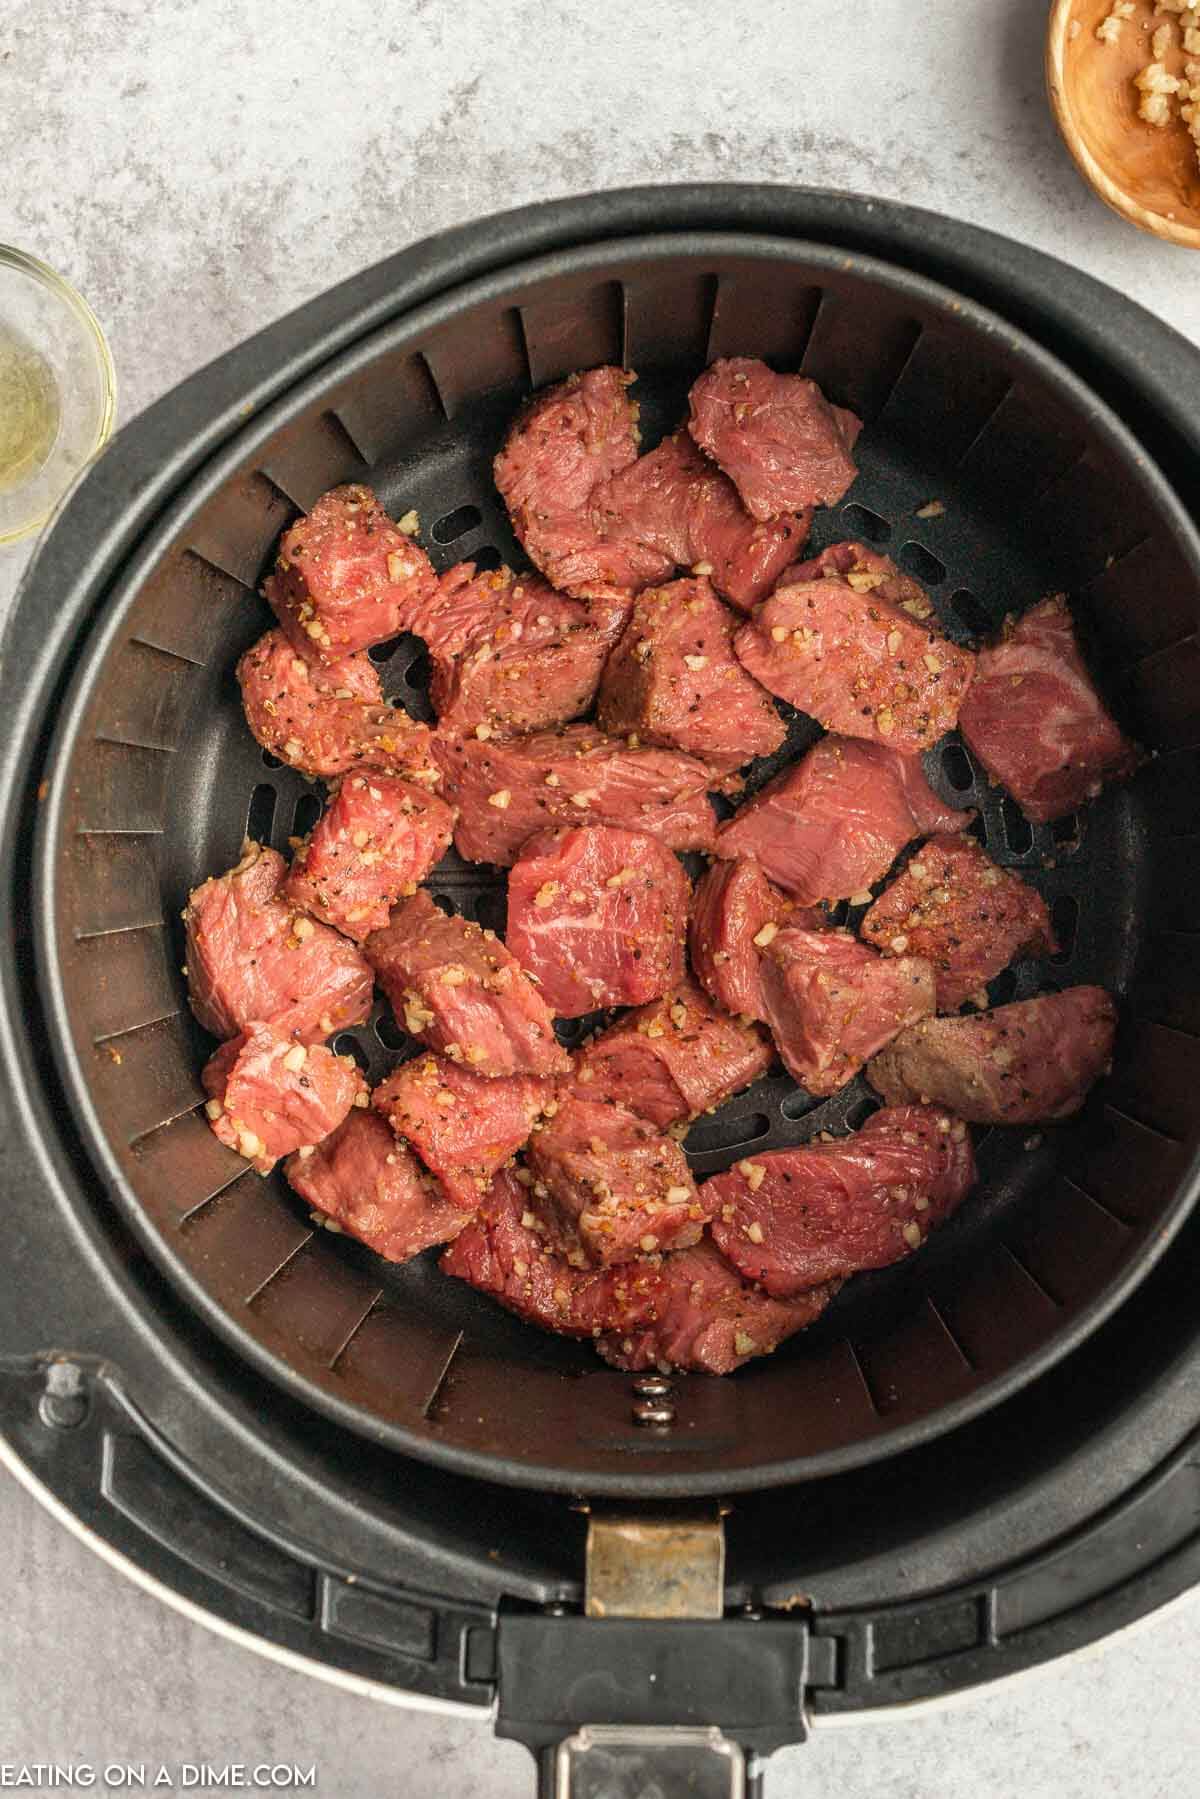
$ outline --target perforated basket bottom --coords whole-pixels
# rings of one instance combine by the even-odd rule
[[[1138,890],[1143,876],[1143,837],[1137,788],[1110,790],[1082,816],[1032,827],[1010,800],[989,786],[954,733],[924,757],[931,784],[952,805],[977,809],[977,833],[997,862],[1019,871],[1047,900],[1062,949],[1050,962],[1019,961],[990,984],[992,1004],[1092,980],[1120,993],[1130,980],[1137,955]],[[1043,549],[980,505],[977,491],[896,447],[869,426],[857,449],[860,473],[847,503],[816,515],[811,550],[851,536],[872,543],[927,586],[946,634],[969,643],[1041,596],[1052,582]],[[365,473],[394,517],[415,505],[421,518],[421,538],[439,570],[461,560],[526,567],[491,479],[490,461],[521,394],[492,396],[426,439],[418,455]],[[1049,1191],[1055,1161],[1070,1154],[1081,1125],[1046,1134],[1012,1130],[976,1131],[980,1179],[975,1195],[916,1259],[850,1283],[807,1339],[884,1331],[935,1271],[961,1266],[1039,1192]],[[232,667],[243,642],[233,646],[220,704],[230,710],[202,786],[193,794],[199,809],[190,838],[202,865],[190,869],[171,903],[176,917],[188,883],[223,864],[213,845],[233,847],[242,830],[287,852],[288,837],[305,833],[320,813],[320,790],[257,749],[241,721]],[[697,1176],[717,1171],[743,1155],[803,1142],[821,1130],[841,1131],[859,1125],[878,1102],[860,1076],[828,1101],[815,1101],[779,1068],[693,1127],[685,1146]],[[577,1364],[585,1350],[541,1336],[437,1273],[432,1253],[399,1270],[371,1259],[379,1277],[482,1346]],[[451,851],[426,883],[446,906],[504,933],[504,871],[465,863]],[[375,1083],[416,1049],[379,996],[367,1024],[336,1039]],[[428,664],[420,641],[409,635],[371,650],[387,694],[420,718],[433,718],[426,691]],[[639,381],[644,448],[682,416],[691,374]],[[782,706],[790,727],[784,749],[747,770],[751,793],[820,735],[813,721]],[[559,1037],[570,1047],[594,1027],[595,1018],[559,1022]],[[834,916],[855,925],[863,909],[842,906]],[[933,519],[916,516],[929,499],[945,508]],[[342,1240],[338,1253],[357,1258],[370,1253]]]

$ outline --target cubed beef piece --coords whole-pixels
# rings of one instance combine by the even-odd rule
[[[279,1158],[320,1142],[340,1125],[354,1105],[368,1104],[366,1083],[351,1057],[336,1055],[322,1045],[305,1046],[268,1025],[256,1022],[221,1046],[201,1071],[203,1087],[210,1096],[204,1110],[217,1137],[255,1165],[260,1173],[268,1173]]]
[[[425,782],[435,783],[439,776],[430,754],[432,733],[427,725],[384,703],[377,673],[366,653],[355,653],[324,665],[299,652],[280,629],[269,632],[241,657],[237,669],[246,718],[253,735],[265,750],[304,774],[329,780],[358,768],[398,771]]]
[[[705,762],[680,752],[631,746],[585,725],[571,725],[560,731],[482,742],[472,737],[435,737],[433,750],[443,774],[442,793],[459,811],[454,844],[464,859],[510,866],[529,836],[550,826],[586,819],[605,825],[627,827],[649,834],[671,850],[712,849],[716,836],[716,820],[705,790],[716,780]]]
[[[701,1206],[686,1158],[676,1142],[621,1105],[564,1095],[531,1137],[527,1152],[532,1181],[533,1208],[547,1226],[551,1245],[572,1260],[580,1252],[587,1263],[605,1266],[662,1250],[688,1246],[699,1239],[707,1213]]]
[[[727,1373],[754,1355],[765,1353],[818,1316],[834,1289],[813,1289],[785,1305],[750,1287],[708,1239],[678,1253],[623,1263],[601,1270],[575,1267],[549,1245],[544,1225],[529,1208],[529,1195],[508,1169],[499,1175],[473,1218],[440,1258],[441,1269],[485,1293],[529,1322],[559,1334],[592,1338],[605,1360],[626,1368],[675,1367],[713,1373]]]
[[[824,1311],[838,1284],[810,1288],[784,1303],[748,1284],[708,1237],[693,1247],[663,1258],[656,1271],[651,1264],[643,1276],[633,1275],[626,1286],[624,1323],[596,1337],[596,1349],[614,1367],[633,1372],[654,1368],[666,1372],[677,1369],[720,1375],[729,1373],[756,1356],[772,1353],[782,1341],[811,1324]],[[606,1293],[605,1313],[617,1309],[616,1297]]]
[[[663,997],[629,1013],[592,1039],[576,1056],[572,1086],[584,1096],[594,1100],[613,1100],[661,1129],[715,1108],[767,1072],[773,1059],[773,1047],[763,1031],[714,1007],[695,982],[687,978]]]
[[[494,464],[494,479],[509,511],[515,533],[532,561],[560,590],[573,591],[595,582],[630,586],[628,556],[618,545],[605,554],[587,517],[587,506],[595,487],[636,459],[638,447],[638,408],[625,391],[636,377],[629,372],[608,365],[577,374],[535,396],[518,416]]]
[[[408,612],[422,607],[437,581],[426,553],[393,524],[372,490],[359,484],[332,489],[283,534],[275,569],[264,584],[264,592],[289,640],[309,657],[331,663],[387,639],[406,629]]]
[[[763,597],[806,541],[811,520],[809,511],[760,523],[747,512],[731,480],[700,452],[685,430],[679,430],[593,491],[587,514],[601,548],[589,578],[604,568],[620,573],[616,552],[628,552],[627,585],[634,589],[667,580],[675,568],[707,571],[717,591],[745,611]]]
[[[866,1067],[869,1081],[888,1103],[931,1102],[945,1107],[970,1122],[1019,1125],[1056,1121],[1078,1112],[1092,1086],[1110,1067],[1117,1008],[1104,988],[1085,985],[973,1014],[927,1018],[904,1031]]]
[[[439,1179],[453,1202],[469,1211],[478,1205],[494,1174],[528,1139],[534,1123],[552,1096],[551,1082],[526,1076],[489,1078],[442,1057],[423,1054],[403,1064],[375,1089],[371,1103]]]
[[[931,837],[869,909],[859,925],[862,936],[885,955],[924,957],[933,965],[936,977],[938,1012],[954,1012],[969,998],[986,1007],[986,984],[1019,955],[1042,956],[1052,954],[1056,947],[1045,900],[1013,872],[997,867],[972,835],[961,833]]]
[[[830,405],[815,382],[802,376],[778,374],[758,359],[739,357],[715,361],[691,388],[689,429],[693,438],[732,479],[747,509],[756,519],[767,520],[815,505],[833,506],[843,497],[858,473],[850,452],[860,427],[853,414]]]
[[[760,973],[760,958],[781,924],[788,922],[820,929],[827,916],[817,907],[799,907],[768,880],[757,863],[747,859],[713,863],[694,889],[689,936],[690,959],[694,973],[713,1000],[731,1014],[758,1020],[765,1016]]]
[[[301,1197],[340,1230],[362,1242],[388,1261],[404,1263],[425,1249],[451,1241],[469,1217],[375,1112],[355,1110],[318,1147],[295,1151],[285,1163],[284,1172],[291,1186]]]
[[[870,1058],[904,1028],[934,1011],[935,983],[932,965],[917,956],[883,957],[845,930],[815,930],[786,926],[771,939],[760,967],[766,1020],[785,1065],[797,1081],[813,1095],[828,1096],[846,1084]]]
[[[450,570],[440,583],[446,606],[423,630],[432,661],[430,694],[443,731],[477,731],[482,739],[494,731],[527,732],[564,723],[591,709],[606,657],[619,633],[628,603],[606,608],[562,596],[536,575],[516,575],[507,567],[479,573],[467,562]]]
[[[714,1205],[712,1236],[745,1277],[761,1284],[771,1296],[787,1300],[809,1289],[898,1261],[917,1248],[968,1194],[976,1178],[972,1146],[965,1125],[940,1109],[924,1106],[903,1106],[875,1112],[858,1132],[844,1138],[749,1157],[703,1184]]]
[[[1096,797],[1106,781],[1127,777],[1136,769],[1140,756],[1105,708],[1087,672],[1064,596],[1057,595],[1033,607],[1017,620],[1009,619],[999,640],[979,653],[975,680],[960,713],[961,734],[992,780],[1004,785],[1030,820],[1038,824],[1066,816]]]
[[[690,888],[678,858],[644,833],[605,826],[581,826],[537,834],[526,842],[509,876],[506,940],[523,967],[538,979],[540,993],[556,1015],[578,1016],[609,1005],[641,1005],[676,986],[684,973],[684,945]]]
[[[356,947],[335,931],[299,913],[279,896],[287,867],[279,853],[247,841],[239,865],[223,875],[209,879],[191,893],[184,913],[189,997],[194,1013],[203,1027],[222,1039],[234,1036],[254,1020],[271,1024],[283,1035],[308,1043],[364,1021],[374,998],[372,971]]]
[[[962,829],[973,815],[947,807],[928,786],[920,758],[902,755],[885,745],[827,735],[798,762],[780,773],[718,831],[716,853],[721,858],[749,857],[757,861],[769,878],[800,903],[808,905],[862,895],[888,870],[899,851],[915,836]]]
[[[516,1171],[507,1168],[497,1175],[473,1216],[439,1259],[440,1269],[493,1298],[529,1322],[562,1335],[587,1336],[590,1329],[575,1318],[577,1290],[602,1278],[593,1271],[577,1270],[547,1244],[545,1226],[538,1230],[528,1191],[516,1178]]]
[[[606,666],[599,693],[598,724],[612,736],[634,734],[644,743],[681,750],[704,758],[716,770],[730,770],[781,747],[786,730],[768,694],[745,672],[732,651],[735,618],[716,596],[707,578],[683,579],[642,593]]]
[[[447,850],[452,834],[455,814],[443,800],[402,780],[373,773],[345,778],[317,825],[297,851],[282,891],[285,900],[360,942],[388,924],[390,910],[402,896],[411,894]]]
[[[554,1035],[552,1014],[540,992],[495,933],[459,916],[444,914],[422,889],[393,909],[388,926],[371,934],[363,948],[398,1019],[408,1031],[450,1059],[491,1078],[522,1074],[547,1075],[566,1071],[571,1062]]]
[[[913,753],[929,747],[954,725],[973,671],[974,656],[949,641],[928,618],[919,623],[906,604],[895,604],[882,592],[887,576],[870,567],[822,574],[818,563],[791,570],[737,633],[733,645],[744,667],[771,692],[818,720],[827,730],[883,743],[903,753]]]

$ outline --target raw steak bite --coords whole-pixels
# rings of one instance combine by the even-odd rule
[[[460,810],[454,844],[464,859],[509,866],[532,834],[559,823],[589,822],[644,831],[672,850],[712,849],[716,836],[716,819],[705,791],[716,779],[705,762],[680,752],[629,746],[586,725],[571,725],[560,731],[482,742],[473,738],[435,737],[434,754],[443,773],[443,795]]]
[[[765,1016],[760,971],[761,955],[785,921],[818,929],[828,920],[817,907],[801,908],[770,883],[757,863],[748,859],[714,863],[694,888],[688,947],[694,974],[712,998],[729,1013],[759,1020]]]
[[[798,1082],[814,1095],[829,1096],[847,1083],[869,1059],[901,1030],[935,1010],[935,982],[931,964],[917,957],[884,958],[846,930],[815,930],[785,926],[773,936],[762,960],[761,975],[766,1020],[785,1065]]]
[[[552,1096],[551,1082],[530,1077],[488,1078],[441,1057],[427,1054],[406,1062],[375,1089],[371,1103],[439,1179],[453,1203],[471,1212],[479,1203],[494,1174],[529,1137],[534,1123]]]
[[[246,719],[257,742],[278,759],[305,774],[329,780],[361,767],[408,773],[409,778],[436,782],[439,774],[430,757],[431,730],[401,710],[385,705],[376,669],[365,653],[354,653],[323,665],[297,650],[280,629],[270,631],[242,656],[236,668]]]
[[[308,656],[329,663],[388,639],[407,628],[408,613],[423,606],[437,581],[426,553],[393,524],[370,487],[348,484],[322,495],[308,515],[296,521],[282,536],[275,570],[264,583],[264,592],[289,640]]]
[[[749,1157],[703,1184],[714,1205],[712,1235],[725,1254],[747,1279],[760,1283],[770,1295],[782,1300],[866,1269],[885,1267],[912,1252],[965,1198],[976,1178],[972,1146],[965,1125],[938,1108],[904,1105],[877,1112],[852,1136]]]
[[[780,773],[718,831],[716,853],[721,858],[749,857],[757,861],[768,877],[803,905],[824,900],[854,899],[887,871],[899,851],[915,836],[963,829],[973,815],[947,807],[928,786],[921,761],[880,744],[830,735],[818,741],[799,762]]]
[[[343,781],[321,819],[297,851],[282,891],[286,900],[359,942],[388,923],[390,910],[403,895],[409,895],[446,851],[452,836],[454,813],[441,799],[393,776],[357,774]]]
[[[204,1109],[216,1136],[266,1175],[278,1159],[304,1147],[318,1144],[341,1124],[353,1106],[368,1104],[366,1083],[351,1057],[336,1055],[322,1045],[307,1047],[256,1021],[214,1053],[202,1071],[202,1082],[209,1098]]]
[[[571,1261],[580,1252],[587,1263],[605,1266],[657,1251],[691,1245],[699,1239],[707,1213],[700,1203],[686,1158],[676,1142],[618,1104],[587,1101],[567,1094],[531,1137],[527,1151],[535,1210],[547,1228],[549,1242]]]
[[[700,452],[683,428],[593,491],[588,516],[600,544],[595,570],[615,569],[614,550],[627,551],[629,587],[665,582],[676,568],[708,573],[717,591],[744,610],[763,597],[806,541],[812,513],[787,514],[769,522],[757,521],[748,513],[730,479]]]
[[[545,1243],[545,1228],[529,1209],[530,1195],[511,1168],[501,1170],[479,1203],[478,1210],[439,1259],[440,1269],[496,1300],[528,1322],[561,1335],[589,1336],[591,1326],[583,1321],[582,1296],[606,1279],[595,1271],[576,1269]]]
[[[470,921],[443,913],[424,890],[419,890],[394,909],[387,926],[368,937],[363,950],[396,1015],[408,1031],[450,1059],[489,1077],[564,1073],[571,1063],[554,1036],[552,1013],[514,956],[493,933]]]
[[[691,389],[689,429],[693,438],[732,479],[747,509],[756,519],[767,520],[815,505],[833,506],[843,497],[858,473],[850,453],[861,426],[854,414],[830,405],[815,382],[802,376],[776,374],[761,360],[739,357],[714,361]]]
[[[1066,816],[1096,797],[1106,781],[1128,777],[1138,765],[1138,753],[1110,716],[1093,685],[1081,655],[1065,597],[1059,594],[1037,605],[1016,620],[1007,619],[1000,640],[979,652],[975,681],[959,716],[963,737],[992,780],[1004,784],[1028,819],[1038,824]]]
[[[955,1012],[967,998],[986,1006],[986,984],[1016,957],[1050,955],[1056,948],[1046,904],[1040,895],[1016,875],[995,865],[974,837],[961,833],[931,837],[863,917],[859,928],[863,937],[887,956],[920,956],[932,963],[936,974],[938,1012]]]
[[[1080,1110],[1091,1087],[1109,1069],[1116,1026],[1116,1006],[1104,988],[1085,985],[976,1013],[925,1019],[902,1033],[867,1066],[867,1078],[889,1105],[917,1101],[942,1105],[970,1122],[1020,1125],[1061,1120]]]
[[[300,1150],[289,1157],[283,1171],[293,1189],[342,1231],[358,1239],[388,1261],[402,1263],[430,1247],[451,1241],[470,1216],[450,1199],[440,1184],[394,1134],[382,1117],[372,1112],[353,1110],[340,1127],[314,1149]]]
[[[370,1012],[373,996],[372,971],[356,947],[336,932],[301,914],[279,896],[287,867],[279,853],[247,841],[239,865],[223,875],[210,878],[192,892],[183,915],[186,928],[186,966],[192,1010],[203,1027],[219,1038],[233,1037],[254,1021],[266,1021],[284,1036],[308,1043],[362,1022]]]
[[[898,575],[891,563],[856,544],[847,544],[788,571],[734,638],[735,651],[745,668],[770,691],[818,720],[827,730],[888,744],[899,752],[914,753],[931,745],[953,726],[973,672],[974,657],[948,640],[930,619],[931,606],[916,583]],[[888,592],[912,588],[919,597],[896,601]],[[839,568],[839,551],[849,560],[845,573]]]
[[[633,1372],[653,1368],[666,1372],[679,1369],[719,1375],[729,1373],[756,1356],[772,1353],[782,1341],[816,1321],[836,1292],[838,1283],[810,1288],[784,1303],[748,1284],[708,1237],[693,1247],[663,1258],[659,1268],[632,1280],[626,1294],[625,1321],[596,1338],[597,1352],[614,1367]],[[615,1310],[615,1301],[610,1299],[607,1310]]]
[[[599,693],[598,724],[612,736],[635,734],[641,742],[684,751],[704,758],[716,770],[730,770],[781,747],[787,731],[766,692],[743,670],[732,650],[735,620],[705,578],[690,578],[645,591],[634,604],[630,619],[606,666]]]
[[[628,558],[618,545],[606,554],[596,543],[596,534],[586,514],[594,488],[636,459],[638,448],[638,408],[625,392],[636,376],[609,365],[576,374],[535,396],[520,413],[494,463],[494,480],[507,506],[516,535],[532,561],[557,588],[568,591],[596,582],[627,586]]]
[[[590,710],[606,657],[620,633],[628,602],[594,608],[586,602],[565,598],[536,575],[516,575],[507,567],[479,573],[467,562],[447,572],[440,584],[446,606],[422,629],[433,662],[430,695],[443,731],[475,731],[484,739],[494,731],[527,732],[564,723]]]
[[[662,1129],[716,1107],[766,1073],[773,1060],[772,1046],[762,1031],[715,1008],[692,980],[686,978],[666,996],[628,1014],[594,1038],[576,1056],[572,1085],[584,1098],[616,1102]]]
[[[621,1368],[678,1367],[713,1373],[727,1373],[755,1354],[769,1353],[779,1342],[818,1317],[834,1289],[814,1289],[785,1306],[748,1286],[708,1239],[675,1254],[593,1270],[575,1267],[545,1243],[545,1228],[528,1208],[528,1194],[509,1170],[498,1176],[475,1216],[440,1258],[442,1271],[468,1282],[529,1322],[559,1334],[592,1338],[603,1357]]]
[[[690,890],[685,872],[674,855],[644,833],[603,826],[582,826],[537,834],[526,842],[509,876],[507,943],[525,970],[537,978],[541,995],[556,1015],[572,1017],[611,1005],[640,1005],[676,987],[684,973],[684,942]]]

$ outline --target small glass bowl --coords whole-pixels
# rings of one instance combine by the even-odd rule
[[[104,445],[112,432],[116,403],[116,380],[111,355],[97,320],[85,300],[62,277],[30,254],[0,244],[0,358],[19,359],[21,383],[57,395],[57,418],[51,409],[44,441],[35,445],[27,467],[0,479],[0,547],[14,542],[41,527],[79,474]]]

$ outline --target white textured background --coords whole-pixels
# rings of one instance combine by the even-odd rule
[[[429,231],[527,200],[631,182],[706,179],[793,181],[847,187],[942,210],[1050,250],[1124,289],[1200,341],[1200,258],[1137,236],[1085,192],[1056,139],[1041,90],[1041,0],[639,0],[405,0],[246,5],[246,0],[0,0],[0,236],[63,268],[88,294],[112,340],[125,419],[193,369],[310,295]],[[482,1795],[527,1799],[532,1771],[524,1752],[473,1727],[353,1699],[224,1644],[119,1579],[0,1477],[0,1583],[5,1627],[0,1663],[0,1763],[23,1758],[317,1760],[324,1799]],[[1192,1794],[1200,1788],[1200,1710],[1195,1701],[1200,1602],[1189,1600],[1122,1642],[946,1712],[887,1726],[830,1731],[771,1764],[768,1798],[1089,1799]],[[0,550],[0,607],[12,593],[24,558]]]

